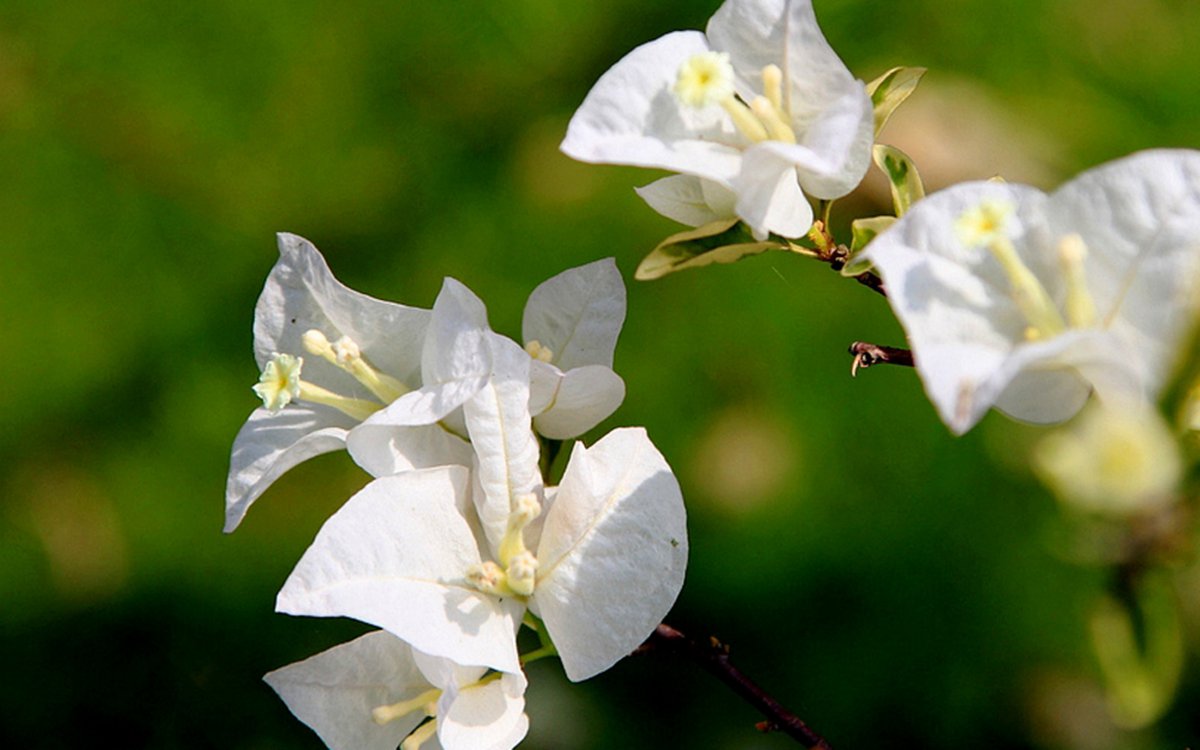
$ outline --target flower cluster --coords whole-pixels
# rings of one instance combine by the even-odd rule
[[[526,735],[524,664],[557,655],[570,681],[584,680],[607,669],[649,637],[680,591],[688,554],[681,490],[665,460],[640,428],[617,429],[588,446],[575,442],[556,487],[547,482],[560,442],[578,437],[611,415],[624,399],[624,383],[611,366],[625,312],[625,288],[611,259],[569,270],[537,286],[525,307],[522,344],[491,331],[484,304],[461,283],[447,278],[430,311],[377,300],[340,285],[310,242],[286,233],[256,311],[254,332],[261,402],[235,440],[226,496],[226,531],[234,531],[257,498],[284,472],[313,455],[343,449],[374,479],[328,519],[277,595],[278,612],[357,619],[380,629],[265,676],[289,707],[332,748],[509,750]],[[778,249],[818,258],[886,295],[913,348],[902,359],[915,367],[940,417],[956,435],[970,430],[992,407],[1021,420],[1048,425],[1070,419],[1095,393],[1101,402],[1073,430],[1044,440],[1033,459],[1043,481],[1076,509],[1128,523],[1168,516],[1183,496],[1188,460],[1158,409],[1200,313],[1200,151],[1148,150],[1088,171],[1052,193],[999,181],[962,184],[928,196],[908,156],[873,140],[894,108],[912,92],[924,69],[896,67],[868,86],[851,74],[821,35],[810,0],[725,0],[702,32],[676,32],[634,49],[600,78],[569,123],[562,151],[580,160],[660,168],[676,172],[637,191],[658,212],[699,229],[667,238],[643,265],[643,278]],[[873,158],[890,180],[895,214],[855,220],[850,247],[837,245],[827,227],[830,206],[857,186]],[[1200,430],[1199,380],[1184,388],[1177,433]],[[1150,545],[1139,537],[1129,570],[1146,568]],[[523,626],[535,632],[539,646],[522,654],[516,637]],[[1136,714],[1144,719],[1165,707],[1165,699]],[[1101,656],[1118,652],[1107,641],[1096,646]]]
[[[641,428],[616,429],[589,447],[576,442],[558,486],[547,486],[541,467],[542,446],[580,435],[611,414],[624,398],[624,383],[610,368],[625,309],[624,286],[611,259],[572,269],[541,284],[529,298],[523,321],[524,346],[489,330],[484,304],[461,283],[448,278],[430,311],[370,299],[337,283],[315,247],[300,237],[282,234],[279,261],[269,276],[255,314],[255,349],[263,374],[254,389],[263,401],[235,440],[227,496],[227,531],[236,528],[251,503],[284,471],[311,456],[343,447],[374,478],[327,521],[278,594],[277,610],[294,615],[352,617],[382,629],[270,674],[266,678],[294,712],[332,748],[416,748],[435,735],[442,748],[509,749],[525,735],[523,663],[556,654],[571,681],[584,680],[607,669],[642,643],[670,608],[681,589],[688,550],[682,494],[668,465]],[[542,648],[520,655],[516,635],[523,624],[537,633]]]

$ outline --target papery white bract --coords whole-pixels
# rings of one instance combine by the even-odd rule
[[[447,463],[465,465],[472,463],[472,451],[457,436],[466,437],[466,429],[460,407],[487,383],[492,368],[490,338],[494,336],[488,326],[485,304],[464,285],[447,277],[434,304],[427,334],[421,345],[421,387],[405,394],[370,416],[347,440],[347,447],[356,461],[374,476],[382,476],[412,468],[420,468]],[[465,448],[451,454],[442,446],[447,443]],[[441,461],[420,460],[427,452]]]
[[[544,523],[537,549],[539,572],[531,607],[543,620],[557,648],[567,677],[576,682],[604,671],[646,639],[671,608],[682,587],[688,552],[685,512],[680,488],[666,461],[641,428],[615,429],[588,449],[577,442]]]
[[[472,526],[473,509],[469,507],[468,470],[460,466],[448,466],[401,473],[372,481],[328,519],[279,592],[275,609],[288,614],[316,616],[347,616],[383,628],[423,652],[465,664],[476,664],[507,672],[520,671],[515,636],[525,606],[519,601],[486,595],[468,581],[468,572],[483,562],[480,543]]]
[[[266,405],[254,411],[235,439],[226,494],[226,532],[234,530],[252,503],[286,470],[313,456],[340,449],[364,417],[404,391],[421,385],[422,347],[431,318],[430,311],[378,300],[354,291],[337,282],[315,246],[294,234],[278,235],[280,258],[271,272],[255,309],[254,354],[265,376],[256,389]],[[470,459],[465,443],[434,426],[427,426],[408,436],[405,447],[411,450],[411,467]]]
[[[626,294],[624,284],[613,260],[605,259],[563,272],[540,284],[531,294],[524,310],[522,332],[526,348],[533,358],[530,408],[538,433],[554,439],[566,439],[582,434],[613,413],[623,400],[625,392],[623,380],[612,370],[613,355],[626,310]]]
[[[474,501],[485,535],[493,550],[498,551],[506,534],[518,498],[529,496],[540,506],[542,499],[543,479],[539,466],[539,445],[533,432],[530,408],[530,388],[531,358],[516,343],[494,333],[488,340],[493,368],[487,383],[464,405],[464,416],[475,454],[475,478],[478,489]]]
[[[906,330],[925,389],[946,424],[957,434],[970,429],[992,405],[1016,418],[1037,423],[1059,422],[1078,412],[1092,390],[1102,397],[1153,398],[1163,386],[1196,314],[1200,273],[1200,152],[1163,150],[1139,153],[1086,172],[1049,195],[1027,186],[997,183],[971,183],[947,189],[915,204],[906,215],[869,245],[865,253],[883,277],[891,305]]]
[[[633,50],[600,78],[570,122],[561,150],[578,160],[662,168],[680,173],[638,191],[659,213],[694,226],[735,215],[745,221],[760,238],[771,232],[793,238],[808,231],[814,215],[804,195],[827,200],[847,194],[860,182],[869,164],[874,122],[872,104],[861,81],[856,80],[825,41],[809,0],[727,0],[709,21],[706,32],[674,32]]]
[[[294,715],[315,731],[331,750],[393,750],[408,736],[418,741],[433,732],[444,750],[511,750],[526,734],[529,719],[523,712],[526,681],[522,673],[505,673],[486,678],[483,667],[466,667],[418,652],[388,632],[376,631],[265,675],[264,680],[280,695]],[[417,728],[430,715],[434,721]]]

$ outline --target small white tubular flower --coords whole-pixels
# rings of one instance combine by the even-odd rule
[[[468,470],[460,465],[404,472],[372,481],[328,519],[283,586],[276,600],[277,611],[294,615],[350,617],[383,628],[423,652],[465,664],[476,664],[507,672],[520,671],[515,636],[525,606],[517,600],[485,594],[468,579],[469,572],[484,566],[479,543],[469,520]]]
[[[270,411],[276,412],[300,397],[300,375],[303,359],[287,354],[276,354],[265,365],[259,382],[252,389],[263,401],[264,407]]]
[[[534,416],[534,425],[539,433],[553,439],[565,439],[581,435],[612,414],[624,399],[624,381],[612,369],[613,353],[626,313],[626,289],[613,259],[605,259],[563,272],[540,284],[530,296],[524,311],[522,329],[527,351],[532,358],[530,409]]]
[[[393,750],[403,741],[407,746],[420,745],[421,735],[433,732],[444,750],[511,750],[524,736],[529,723],[524,711],[525,676],[516,672],[486,675],[483,667],[464,667],[416,651],[390,634],[379,630],[268,674],[263,679],[277,692],[297,718],[313,729],[331,750]]]
[[[577,443],[552,505],[546,515],[537,549],[538,570],[536,586],[529,605],[543,621],[558,651],[568,678],[579,682],[603,671],[631,652],[646,639],[671,608],[683,584],[688,548],[685,511],[679,486],[669,466],[640,427],[615,430],[587,449]]]
[[[759,237],[771,232],[794,238],[807,232],[813,218],[805,195],[827,200],[847,194],[860,182],[869,164],[873,130],[873,107],[862,82],[855,79],[821,35],[810,0],[727,0],[709,21],[706,32],[676,32],[634,49],[600,78],[572,119],[561,150],[582,161],[663,168],[701,181],[657,183],[639,191],[652,207],[669,217],[696,225],[715,218],[741,217]],[[721,191],[736,196],[732,204],[716,197]],[[713,216],[719,206],[729,213]]]
[[[1099,406],[1088,409],[1077,424],[1046,437],[1038,445],[1033,465],[1045,483],[1064,501],[1090,512],[1118,516],[1153,512],[1171,504],[1182,476],[1183,465],[1178,446],[1169,427],[1154,409],[1145,404],[1133,401],[1104,407]]]
[[[907,333],[926,392],[951,430],[960,434],[970,429],[992,406],[1018,419],[1038,423],[1058,423],[1077,413],[1093,390],[1102,398],[1152,398],[1161,390],[1196,313],[1200,278],[1200,151],[1146,151],[1088,171],[1049,195],[1022,185],[974,182],[944,190],[921,201],[867,247],[866,254],[886,282],[889,301]]]
[[[388,401],[421,382],[421,353],[431,312],[375,299],[346,288],[334,278],[321,255],[309,241],[291,234],[278,235],[280,258],[270,273],[256,307],[254,326],[254,353],[263,374],[255,390],[265,405],[254,411],[234,441],[226,493],[226,532],[237,527],[251,504],[284,472],[310,457],[344,447],[349,434],[368,415],[383,408]],[[439,434],[439,427],[420,427],[423,436],[406,436],[401,442],[425,447],[410,461],[398,461],[408,467],[463,460],[470,453],[464,442]]]

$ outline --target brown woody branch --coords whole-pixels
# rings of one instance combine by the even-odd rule
[[[806,238],[813,251],[813,257],[830,265],[833,270],[841,272],[849,259],[850,251],[846,245],[837,243],[830,232],[824,220],[817,220],[813,225]],[[887,294],[882,278],[870,271],[850,277],[856,281],[886,298]]]
[[[887,293],[883,280],[876,274],[870,271],[850,277],[856,281],[886,298]],[[849,250],[843,245],[835,245],[823,259],[827,262],[833,270],[841,272],[844,267],[849,256]]]
[[[877,345],[859,341],[851,344],[849,351],[854,357],[851,372],[852,376],[856,376],[858,369],[864,369],[879,364],[888,364],[912,367],[914,363],[911,350]]]
[[[807,748],[816,748],[820,750],[831,750],[825,739],[812,730],[797,716],[784,707],[732,664],[729,658],[729,648],[714,638],[702,641],[691,638],[665,623],[659,625],[647,641],[640,647],[636,653],[660,650],[688,657],[727,685],[740,697],[767,718],[756,725],[760,732],[778,731],[788,735]]]

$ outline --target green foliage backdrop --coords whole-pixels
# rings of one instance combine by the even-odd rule
[[[313,240],[345,283],[374,295],[427,307],[446,274],[462,280],[488,302],[494,329],[516,335],[526,294],[545,277],[600,257],[615,256],[627,280],[643,254],[677,227],[646,208],[630,189],[653,179],[646,171],[576,164],[556,151],[570,114],[599,74],[632,47],[673,29],[701,27],[718,2],[509,0],[505,2],[43,2],[8,0],[0,6],[0,331],[6,362],[0,396],[0,746],[73,749],[108,737],[133,748],[318,748],[258,677],[364,630],[358,623],[293,619],[272,613],[273,595],[325,517],[367,480],[343,454],[309,461],[270,490],[234,536],[220,535],[229,443],[254,403],[250,329],[254,300],[275,257],[273,231],[290,230]],[[846,346],[854,339],[903,344],[883,301],[815,263],[774,255],[630,286],[629,315],[615,365],[629,387],[626,403],[602,428],[643,423],[679,473],[689,505],[693,559],[673,623],[732,643],[736,661],[841,748],[1180,748],[1200,737],[1200,685],[1193,672],[1175,708],[1156,731],[1124,736],[1107,725],[1084,639],[1083,611],[1102,581],[1063,552],[1056,507],[1024,469],[1030,430],[992,416],[966,439],[951,439],[909,370],[876,368],[851,381]],[[881,137],[914,155],[930,187],[997,174],[1050,187],[1080,169],[1146,146],[1200,147],[1200,6],[1183,0],[817,1],[817,13],[835,49],[867,81],[893,65],[925,65],[932,72]],[[689,664],[641,656],[582,686],[566,686],[552,662],[531,668],[529,748],[788,747],[787,738],[755,734],[756,716]],[[882,206],[887,190],[875,180],[847,203]]]

